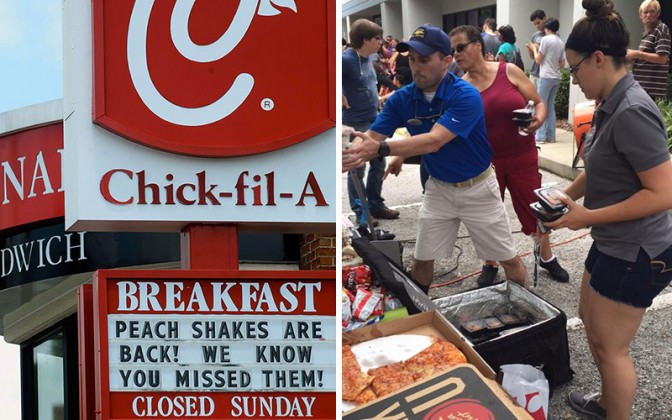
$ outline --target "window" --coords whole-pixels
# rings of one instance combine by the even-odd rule
[[[496,18],[496,5],[481,8],[468,10],[450,14],[443,15],[443,28],[446,33],[448,33],[457,26],[464,25],[471,25],[476,27],[480,30],[485,19],[492,17],[492,18]]]
[[[63,331],[58,331],[43,342],[33,348],[33,360],[35,371],[35,387],[37,399],[37,414],[39,419],[46,419],[61,420],[65,419],[64,382],[65,371],[64,360],[64,348]]]
[[[22,379],[22,418],[41,420],[74,420],[79,418],[78,389],[78,364],[76,316],[72,316],[34,340],[23,344],[21,349]]]

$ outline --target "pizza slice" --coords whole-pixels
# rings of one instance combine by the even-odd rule
[[[453,344],[443,339],[436,339],[433,344],[419,353],[404,362],[406,371],[417,381],[448,369],[454,365],[467,362],[465,355]]]
[[[369,375],[373,376],[373,381],[371,385],[376,395],[380,397],[394,392],[402,388],[415,382],[413,376],[406,371],[404,362],[399,362],[388,365],[368,370]]]
[[[367,386],[356,398],[353,402],[357,404],[365,404],[369,402],[373,401],[378,398],[371,387],[372,386]]]
[[[356,358],[349,345],[344,345],[342,348],[342,396],[343,400],[352,401],[356,401],[359,395],[369,387],[373,379],[372,377],[361,371],[361,368]]]

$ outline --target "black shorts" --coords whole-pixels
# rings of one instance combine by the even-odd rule
[[[654,258],[650,258],[646,252],[641,248],[635,262],[626,261],[601,253],[593,243],[585,262],[586,269],[591,275],[590,285],[597,293],[609,299],[639,308],[646,308],[650,306],[653,300],[672,280],[672,246]]]

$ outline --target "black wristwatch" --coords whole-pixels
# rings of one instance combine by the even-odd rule
[[[379,157],[386,157],[390,155],[390,148],[386,141],[384,140],[380,142],[378,153]]]

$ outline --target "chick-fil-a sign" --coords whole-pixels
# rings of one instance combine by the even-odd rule
[[[94,121],[112,132],[144,145],[179,154],[210,157],[244,156],[276,150],[308,139],[334,126],[334,1],[296,0],[228,0],[224,1],[186,0],[93,0],[94,66]]]
[[[335,391],[336,367],[335,275],[333,271],[244,272],[150,271],[125,271],[99,270],[94,279],[94,329],[97,363],[97,409],[102,419],[211,418],[334,418],[336,411]]]

